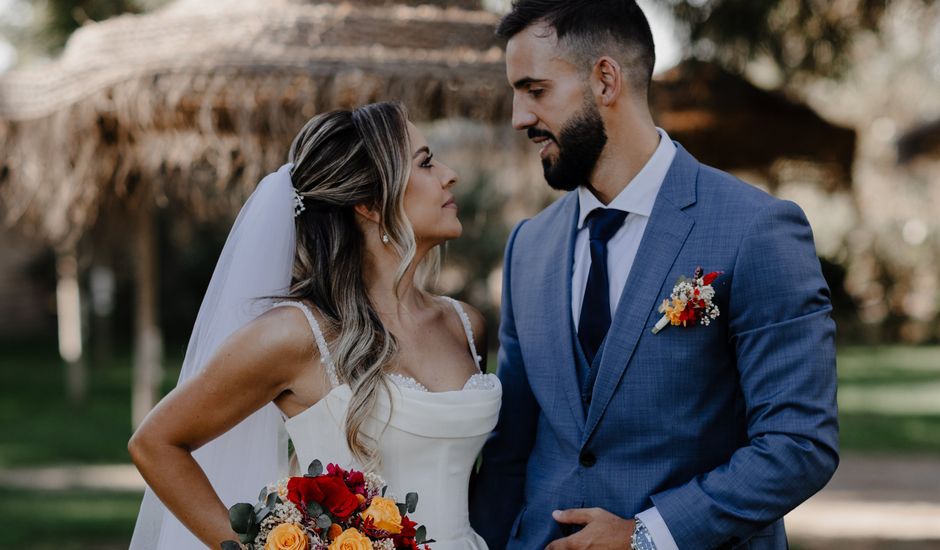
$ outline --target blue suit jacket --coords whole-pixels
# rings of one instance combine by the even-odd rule
[[[570,193],[514,230],[506,247],[498,365],[505,395],[498,425],[484,448],[482,466],[472,486],[471,521],[492,548],[537,549],[565,534],[549,515],[555,509],[600,507],[628,519],[655,504],[680,549],[740,548],[781,549],[788,547],[781,517],[824,486],[838,466],[834,332],[828,288],[821,274],[810,228],[800,208],[699,163],[680,146],[662,185],[606,339],[589,407],[581,404],[576,368],[581,368],[571,310],[571,275],[578,209],[577,193]],[[713,285],[721,315],[709,326],[667,327],[655,336],[650,331],[661,316],[657,309],[681,276],[691,277],[697,267],[723,273]]]

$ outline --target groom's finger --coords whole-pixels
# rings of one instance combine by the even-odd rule
[[[556,522],[566,524],[575,524],[584,525],[593,520],[595,509],[568,509],[566,510],[557,510],[553,511],[552,516]]]

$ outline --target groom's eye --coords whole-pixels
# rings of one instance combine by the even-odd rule
[[[532,97],[536,98],[540,97],[543,93],[545,89],[529,89],[529,93]]]

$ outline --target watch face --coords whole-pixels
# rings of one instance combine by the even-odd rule
[[[632,545],[633,550],[655,550],[655,546],[647,528],[639,521],[633,536]]]

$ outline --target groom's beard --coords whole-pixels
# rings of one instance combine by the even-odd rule
[[[544,176],[550,187],[564,191],[571,191],[582,185],[590,188],[590,177],[607,142],[605,126],[596,105],[587,99],[582,110],[571,118],[564,126],[558,140],[549,133],[532,128],[528,130],[529,138],[543,136],[552,138],[558,146],[558,156],[554,159],[546,158],[542,161]]]

